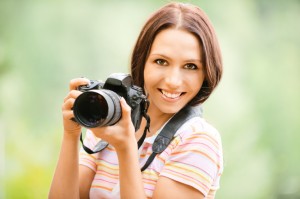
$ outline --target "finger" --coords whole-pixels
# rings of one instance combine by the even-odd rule
[[[63,112],[65,110],[71,110],[73,107],[75,100],[74,98],[70,98],[68,99],[63,103],[62,108]]]
[[[130,117],[131,115],[131,108],[127,103],[123,97],[120,99],[120,102],[122,110],[122,115],[124,115],[126,117]]]
[[[63,111],[63,118],[67,120],[72,120],[70,119],[74,118],[74,114],[73,111],[69,110],[70,111]]]
[[[90,80],[86,78],[74,78],[76,79],[72,79],[69,84],[69,89],[72,90],[77,90],[78,86],[85,85],[89,84],[90,82]]]
[[[64,99],[64,103],[65,102],[69,99],[71,98],[76,99],[81,93],[82,95],[82,92],[77,90],[71,90],[68,94]]]

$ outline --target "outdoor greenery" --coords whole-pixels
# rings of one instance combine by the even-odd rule
[[[112,0],[59,0],[0,0],[0,198],[7,199],[21,198],[23,199],[46,199],[58,156],[62,136],[61,107],[63,100],[67,93],[70,79],[83,76],[92,79],[105,80],[109,74],[117,72],[128,72],[131,51],[143,23],[152,12],[169,1],[165,0],[126,0],[122,1]],[[221,132],[223,143],[225,162],[225,168],[217,198],[222,199],[300,199],[300,131],[300,22],[300,0],[229,0],[225,1],[213,0],[192,0],[185,1],[199,5],[210,17],[217,31],[224,58],[224,76],[219,86],[208,101],[203,105],[205,118]]]

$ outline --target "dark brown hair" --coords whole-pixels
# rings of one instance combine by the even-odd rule
[[[201,88],[195,98],[191,100],[190,104],[195,105],[203,102],[207,99],[218,84],[222,75],[222,60],[221,53],[216,35],[213,27],[207,15],[199,8],[193,5],[180,3],[170,3],[161,8],[150,16],[141,31],[134,48],[131,60],[131,73],[134,84],[144,88],[144,70],[145,64],[150,52],[153,41],[158,33],[168,28],[175,28],[185,30],[191,33],[197,37],[199,41],[199,43],[203,50],[203,54],[201,56],[203,61],[205,78]]]

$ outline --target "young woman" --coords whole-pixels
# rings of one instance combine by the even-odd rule
[[[187,105],[194,106],[201,104],[208,98],[219,82],[222,74],[222,63],[220,50],[213,27],[205,13],[197,7],[192,5],[179,3],[170,3],[155,12],[148,20],[141,31],[132,55],[131,74],[135,85],[142,87],[150,103],[147,115],[151,117],[150,130],[142,146],[138,150],[137,141],[142,135],[147,121],[143,120],[140,128],[136,133],[131,120],[131,109],[124,99],[120,100],[122,111],[122,117],[119,122],[111,126],[88,129],[84,142],[90,149],[101,139],[107,141],[110,145],[101,152],[91,155],[78,148],[78,142],[81,131],[81,126],[70,119],[74,117],[72,109],[74,101],[82,93],[77,90],[78,86],[88,84],[88,80],[83,78],[73,79],[70,83],[70,91],[65,99],[62,107],[64,127],[64,131],[61,152],[48,198],[115,198],[140,199],[144,198],[173,199],[214,198],[223,169],[223,158],[221,140],[218,131],[206,122],[203,118],[195,117],[187,121],[176,133],[171,143],[161,154],[157,155],[147,169],[141,172],[141,168],[152,152],[152,145],[155,138],[162,128],[174,114]]]

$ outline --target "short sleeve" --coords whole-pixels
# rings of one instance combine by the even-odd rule
[[[210,190],[215,190],[219,188],[219,181],[223,168],[223,161],[222,146],[220,136],[218,132],[213,128],[199,128],[192,132],[188,130],[179,134],[175,139],[179,139],[178,144],[174,148],[168,158],[162,171],[160,175],[164,176],[184,184],[191,186],[196,189],[200,191],[203,195],[207,196]]]
[[[93,170],[95,173],[97,170],[97,163],[96,165],[97,154],[88,154],[81,146],[80,150],[79,159],[79,164],[82,165],[86,166]],[[91,149],[93,149],[98,142],[99,140],[98,138],[94,136],[94,135],[91,131],[87,130],[85,137],[83,141],[84,145]]]

